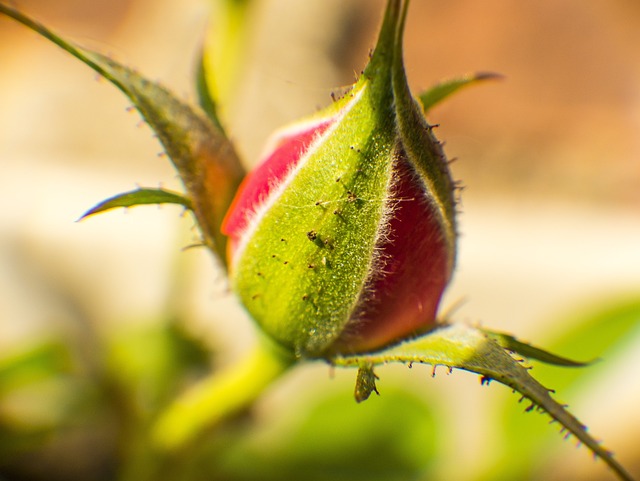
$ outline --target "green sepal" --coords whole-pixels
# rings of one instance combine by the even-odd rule
[[[377,236],[387,209],[390,173],[399,145],[395,130],[390,66],[394,36],[400,13],[400,1],[389,2],[376,49],[362,75],[347,95],[332,104],[315,119],[338,119],[332,121],[330,134],[324,133],[304,155],[305,160],[274,201],[259,217],[259,222],[250,231],[250,236],[234,259],[232,285],[248,311],[266,333],[299,358],[315,358],[323,355],[340,336],[363,289],[375,255]]]
[[[505,351],[496,341],[477,328],[461,325],[449,325],[445,324],[424,335],[392,346],[378,352],[349,356],[337,356],[329,361],[335,366],[348,367],[374,366],[391,362],[399,362],[408,364],[421,363],[452,368],[460,369],[480,374],[482,384],[488,384],[491,380],[495,380],[513,389],[532,402],[527,411],[536,408],[545,411],[567,431],[572,434],[591,450],[595,456],[600,457],[621,479],[631,481],[631,477],[613,457],[611,453],[604,448],[591,436],[580,422],[560,404],[551,397],[550,390],[541,385],[529,374],[529,370]]]
[[[164,87],[145,78],[131,69],[103,55],[74,45],[18,11],[0,3],[0,13],[7,15],[51,41],[84,63],[120,89],[132,102],[157,135],[180,176],[193,203],[193,209],[206,243],[225,266],[226,248],[226,237],[221,234],[220,226],[245,172],[232,144],[225,136],[223,131],[198,110],[185,103]]]
[[[429,111],[435,106],[454,93],[463,88],[488,80],[496,80],[504,77],[500,74],[488,72],[480,72],[469,74],[440,82],[419,95],[418,98],[422,106],[425,113]]]
[[[429,194],[429,203],[434,206],[440,222],[443,236],[448,247],[449,265],[452,271],[457,254],[457,236],[455,198],[454,193],[456,189],[441,142],[434,136],[432,127],[427,122],[409,87],[404,65],[403,38],[408,13],[409,1],[394,2],[400,10],[395,32],[394,55],[392,61],[392,71],[394,100],[398,133],[404,148],[414,167],[422,179]]]
[[[217,0],[212,2],[211,20],[201,49],[197,74],[197,88],[200,104],[204,110],[217,125],[221,125],[225,117],[224,111],[230,99],[235,94],[242,69],[248,35],[252,32],[251,25],[252,12],[256,4],[255,0]]]
[[[221,130],[223,129],[221,121],[218,112],[218,105],[213,96],[212,89],[209,84],[203,60],[203,54],[201,53],[201,59],[197,67],[196,74],[196,89],[200,106],[204,112],[208,115],[209,119]]]
[[[120,207],[126,208],[140,205],[161,204],[175,204],[183,206],[186,210],[192,210],[192,204],[190,200],[178,193],[163,189],[156,189],[143,188],[132,191],[125,192],[109,198],[96,205],[82,215],[78,220],[82,220],[90,216],[105,212]]]
[[[359,367],[356,381],[356,385],[354,395],[357,402],[361,402],[367,400],[374,391],[378,395],[379,393],[376,386],[376,381],[378,378],[373,369],[373,365],[369,363],[365,363]]]
[[[565,367],[583,367],[592,364],[596,361],[579,362],[556,355],[545,350],[527,343],[518,340],[510,334],[485,329],[481,329],[484,333],[499,344],[503,348],[507,350],[518,354],[528,359],[534,359],[548,364]]]

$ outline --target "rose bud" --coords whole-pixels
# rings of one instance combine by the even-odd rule
[[[258,166],[244,180],[222,226],[229,238],[228,252],[232,286],[253,318],[269,336],[302,358],[371,351],[434,326],[440,298],[451,277],[455,256],[454,188],[444,153],[407,86],[402,57],[402,36],[406,11],[401,9],[401,0],[390,0],[378,42],[367,67],[350,91],[326,110],[275,135]]]

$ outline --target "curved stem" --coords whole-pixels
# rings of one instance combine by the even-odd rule
[[[152,429],[152,442],[158,448],[165,451],[178,451],[218,424],[250,406],[270,384],[289,369],[296,362],[293,357],[266,339],[261,339],[255,349],[246,358],[222,371],[217,372],[202,380],[188,390],[161,413]]]

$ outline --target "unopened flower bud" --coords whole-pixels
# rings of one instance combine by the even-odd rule
[[[434,326],[440,298],[451,277],[455,256],[455,233],[453,185],[443,151],[408,90],[403,64],[401,43],[404,20],[399,1],[390,1],[375,52],[360,79],[347,94],[321,113],[276,134],[258,166],[244,181],[222,227],[229,238],[229,262],[233,287],[251,315],[266,333],[301,357],[320,357],[332,354],[370,351]]]

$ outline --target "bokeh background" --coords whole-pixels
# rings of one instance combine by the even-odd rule
[[[461,237],[457,272],[443,304],[458,322],[480,323],[539,344],[573,346],[573,355],[584,360],[601,355],[596,344],[576,345],[569,334],[592,318],[624,310],[631,326],[581,385],[558,395],[636,474],[640,473],[640,373],[640,63],[640,6],[633,0],[447,1],[413,0],[407,28],[406,61],[410,82],[417,92],[443,78],[476,71],[498,72],[505,78],[466,90],[434,110],[430,118],[454,162],[454,175],[463,182],[460,222]],[[199,240],[192,219],[175,207],[141,207],[75,222],[85,210],[109,196],[141,186],[179,188],[177,178],[149,129],[117,90],[68,55],[4,17],[0,19],[0,361],[42,341],[58,340],[80,352],[68,376],[89,376],[111,364],[94,356],[104,340],[166,322],[168,314],[179,317],[186,331],[214,351],[217,364],[233,362],[250,344],[253,331],[205,249],[181,250]],[[242,73],[225,107],[230,133],[249,163],[255,161],[270,131],[329,103],[332,90],[351,83],[373,45],[383,0],[257,0],[251,15]],[[19,0],[16,6],[79,44],[111,55],[194,102],[193,71],[213,0]],[[381,368],[381,396],[367,403],[382,403],[386,392],[410,387],[444,427],[425,455],[427,479],[500,479],[500,465],[515,452],[512,443],[527,446],[528,431],[505,432],[503,415],[518,399],[502,387],[481,388],[476,377],[461,373],[430,378],[429,369]],[[119,436],[108,429],[51,430],[36,453],[5,448],[15,444],[8,429],[0,441],[0,479],[36,479],[42,469],[53,479],[77,479],[103,468],[107,480],[119,455],[104,449]],[[281,418],[295,411],[299,417],[325,395],[349,397],[354,372],[330,372],[326,366],[309,366],[284,379],[257,407],[262,416]],[[0,418],[13,427],[55,424],[74,408],[73,383],[52,384],[0,397]],[[527,479],[611,479],[611,474],[572,441],[564,441],[536,415],[532,421],[552,433],[527,469]],[[62,454],[73,460],[63,469],[54,462]],[[26,453],[38,462],[20,472]]]

